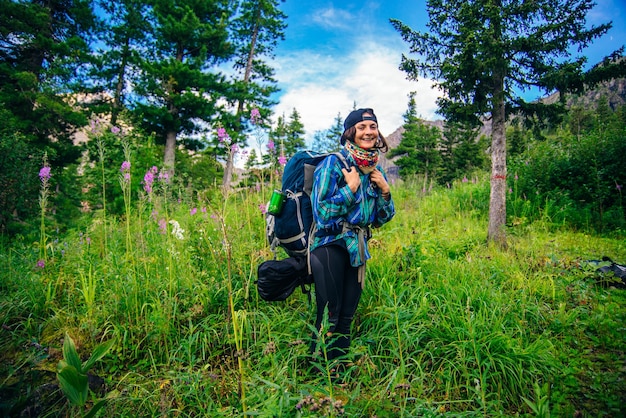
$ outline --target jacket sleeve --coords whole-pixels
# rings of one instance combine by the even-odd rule
[[[393,197],[390,193],[390,197],[389,201],[385,200],[380,192],[376,200],[376,212],[375,219],[373,223],[373,227],[379,227],[383,225],[391,220],[395,214],[395,208],[393,200]],[[386,173],[382,167],[377,167],[381,172],[387,181]]]

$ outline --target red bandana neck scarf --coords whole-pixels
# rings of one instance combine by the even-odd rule
[[[348,152],[352,157],[356,163],[358,167],[363,173],[368,174],[375,170],[379,157],[379,153],[378,149],[365,150],[357,145],[350,141],[346,141],[345,147]]]

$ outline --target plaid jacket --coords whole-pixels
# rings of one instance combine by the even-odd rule
[[[390,221],[395,214],[393,199],[386,201],[382,196],[379,189],[374,187],[369,178],[369,174],[360,173],[362,183],[356,193],[352,193],[345,181],[341,171],[342,165],[337,156],[332,154],[320,163],[315,170],[313,187],[311,199],[313,210],[313,216],[317,231],[311,243],[311,250],[338,240],[343,239],[350,255],[351,265],[356,267],[361,265],[370,258],[366,241],[364,255],[359,254],[357,232],[344,228],[343,224],[347,223],[361,227],[378,227]],[[345,150],[341,150],[350,165],[356,167],[355,163]],[[386,177],[383,167],[377,166],[378,170]]]

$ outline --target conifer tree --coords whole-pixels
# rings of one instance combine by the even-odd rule
[[[481,142],[478,138],[478,131],[460,123],[456,123],[452,121],[445,121],[441,142],[442,172],[439,179],[441,183],[449,183],[456,179],[464,177],[470,173],[473,169],[482,168],[484,164],[484,159],[483,155],[486,151],[481,146]]]
[[[229,42],[228,23],[232,13],[230,0],[199,1],[191,0],[150,0],[149,18],[153,23],[152,32],[148,35],[149,43],[148,48],[142,51],[142,59],[139,63],[139,76],[136,81],[134,92],[142,98],[134,103],[134,114],[145,130],[157,133],[157,140],[164,144],[164,167],[171,172],[175,163],[175,153],[180,135],[191,135],[205,132],[219,112],[220,103],[230,90],[226,77],[216,67],[233,56],[233,45]]]
[[[76,105],[75,93],[81,91],[82,66],[89,60],[89,41],[94,31],[95,20],[90,1],[86,0],[28,0],[24,1],[0,0],[0,99],[0,107],[6,111],[3,120],[4,126],[11,126],[29,140],[35,148],[46,148],[52,165],[73,161],[79,156],[80,150],[71,143],[71,134],[86,123],[86,117]]]
[[[98,113],[110,114],[110,124],[117,127],[119,114],[123,112],[133,103],[126,97],[132,93],[129,88],[132,82],[133,73],[137,71],[140,58],[148,47],[147,38],[152,29],[148,18],[150,10],[149,6],[144,0],[99,0],[99,5],[105,13],[101,22],[102,26],[100,40],[103,47],[95,53],[95,61],[90,76],[92,80],[94,93],[101,93],[94,109]]]
[[[273,169],[278,167],[278,157],[285,157],[285,144],[287,137],[287,127],[284,114],[278,117],[276,124],[268,133],[268,152],[262,156],[262,161],[264,166],[267,166]]]
[[[288,158],[294,155],[297,151],[302,150],[305,146],[304,132],[305,132],[303,123],[301,121],[299,112],[294,108],[291,113],[286,128],[284,145],[285,147],[285,156]]]
[[[506,246],[505,222],[506,218],[506,141],[505,126],[508,115],[517,112],[536,116],[538,120],[562,110],[562,102],[550,106],[539,103],[526,103],[517,93],[533,86],[547,93],[577,91],[612,76],[626,68],[626,63],[617,64],[615,59],[622,51],[617,51],[605,60],[602,66],[585,72],[583,68],[586,60],[583,56],[571,57],[575,48],[580,51],[609,30],[612,24],[587,27],[586,17],[594,4],[592,0],[478,0],[470,2],[463,0],[427,0],[429,19],[427,32],[416,32],[396,18],[391,21],[417,58],[403,57],[401,67],[415,81],[420,74],[436,80],[445,94],[438,101],[439,111],[447,119],[479,125],[482,117],[490,117],[492,123],[491,158],[491,190],[487,239],[502,247]]]
[[[271,98],[272,94],[278,91],[274,77],[274,69],[265,61],[273,58],[274,50],[279,40],[284,40],[285,16],[277,5],[285,0],[245,0],[241,3],[231,26],[232,40],[235,49],[234,62],[236,77],[233,81],[234,88],[229,92],[228,102],[236,103],[235,109],[230,113],[227,108],[222,113],[220,120],[230,133],[232,141],[242,147],[247,146],[246,133],[247,126],[243,121],[245,116],[250,117],[250,113],[254,108],[259,112],[258,125],[271,114],[270,108],[274,103]],[[229,189],[231,180],[234,163],[232,152],[227,154],[223,183],[224,187]]]
[[[340,138],[343,132],[343,120],[340,113],[338,113],[334,120],[334,125],[329,129],[318,131],[314,133],[314,140],[311,149],[318,152],[334,152],[341,149]]]
[[[258,158],[256,150],[252,148],[249,154],[245,164],[245,170],[249,170],[258,166],[259,164]]]
[[[281,157],[287,160],[297,152],[305,147],[304,132],[304,126],[300,120],[300,116],[295,107],[287,121],[284,114],[278,117],[276,125],[269,133],[269,140],[274,144],[274,148],[275,157]],[[268,159],[273,156],[267,156]]]
[[[389,158],[400,156],[395,162],[399,169],[400,175],[405,178],[412,175],[418,174],[423,175],[428,179],[435,178],[438,174],[440,169],[441,159],[439,151],[439,146],[441,134],[438,128],[426,125],[417,117],[417,113],[415,97],[415,92],[410,93],[407,110],[403,116],[404,120],[403,126],[404,130],[400,144],[389,152]]]

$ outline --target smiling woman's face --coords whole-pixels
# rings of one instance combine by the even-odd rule
[[[378,126],[376,122],[371,120],[364,120],[354,125],[356,130],[354,140],[355,144],[361,148],[365,149],[369,149],[373,148],[376,144],[379,136],[378,130]],[[368,113],[364,113],[363,116],[374,116]]]

